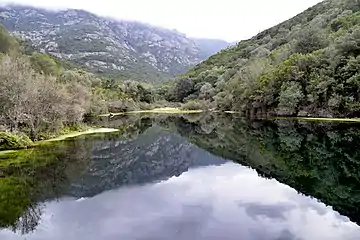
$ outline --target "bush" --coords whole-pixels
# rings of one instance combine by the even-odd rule
[[[189,101],[181,106],[181,109],[184,110],[209,110],[209,103],[205,101],[191,101],[193,100]]]
[[[145,102],[140,102],[139,104],[140,110],[152,110],[154,108],[153,105]]]
[[[152,105],[154,109],[155,108],[163,108],[167,107],[176,108],[181,107],[181,104],[177,102],[169,102],[165,100],[161,100],[156,102]]]
[[[33,142],[26,136],[18,136],[5,132],[0,132],[0,150],[7,150],[22,149],[27,148],[33,145]]]

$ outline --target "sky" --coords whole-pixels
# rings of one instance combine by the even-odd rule
[[[31,0],[0,0],[0,4],[6,4],[11,3],[56,9],[73,8],[86,10],[101,16],[124,20],[134,20],[170,29],[175,29],[185,34],[190,37],[207,38],[215,38],[230,41],[237,41],[249,38],[264,30],[292,17],[321,1],[322,0],[215,0],[100,0]]]

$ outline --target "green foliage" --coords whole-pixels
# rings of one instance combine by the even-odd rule
[[[19,45],[17,41],[12,37],[10,35],[0,23],[0,53],[9,53],[14,51],[18,51],[20,46]]]
[[[288,115],[291,115],[295,113],[300,102],[303,100],[304,96],[301,89],[301,85],[299,83],[295,82],[287,82],[289,83],[284,83],[281,88],[281,92],[279,98],[279,105],[277,105],[281,108],[285,108],[287,111]]]
[[[24,136],[17,136],[13,134],[5,132],[0,132],[0,151],[4,150],[21,149],[29,147],[33,145],[33,143],[28,137]]]
[[[30,56],[31,65],[33,69],[40,73],[43,73],[47,75],[57,75],[60,71],[60,66],[56,63],[54,59],[52,59],[49,55],[40,53],[33,53],[31,57]]]
[[[203,101],[199,100],[201,101],[189,101],[181,105],[181,109],[184,110],[208,110],[209,108],[209,103],[205,102],[207,101]]]
[[[303,31],[302,30],[296,38],[295,51],[295,52],[302,53],[310,53],[317,50],[321,49],[327,46],[326,39],[326,37],[321,33],[322,29],[318,29],[308,28]]]
[[[360,12],[356,12],[351,14],[343,16],[339,16],[339,17],[331,21],[330,24],[331,30],[336,32],[340,30],[341,29],[348,30],[352,28],[353,26],[358,25],[360,24]]]
[[[192,80],[188,78],[182,78],[178,80],[177,80],[175,84],[174,89],[172,89],[173,93],[172,94],[171,99],[177,102],[183,102],[185,97],[186,97],[192,93],[193,91],[194,93],[194,84]]]

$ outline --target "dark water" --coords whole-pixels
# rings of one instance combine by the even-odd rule
[[[305,240],[310,239],[360,239],[360,125],[348,124],[313,123],[281,120],[271,121],[248,121],[237,117],[192,115],[185,117],[172,117],[150,118],[146,116],[136,116],[99,121],[99,125],[119,128],[121,132],[87,136],[28,151],[24,151],[8,156],[0,156],[0,240],[37,239],[137,239],[141,240],[182,239],[237,239]]]

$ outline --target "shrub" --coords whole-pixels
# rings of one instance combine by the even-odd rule
[[[183,110],[209,110],[209,103],[205,101],[195,101],[191,100],[182,105],[181,108]]]
[[[0,150],[4,150],[23,149],[32,146],[33,143],[28,137],[20,135],[19,136],[15,135],[5,132],[0,132]]]
[[[145,102],[140,102],[139,105],[140,110],[152,110],[154,108],[153,105]]]

